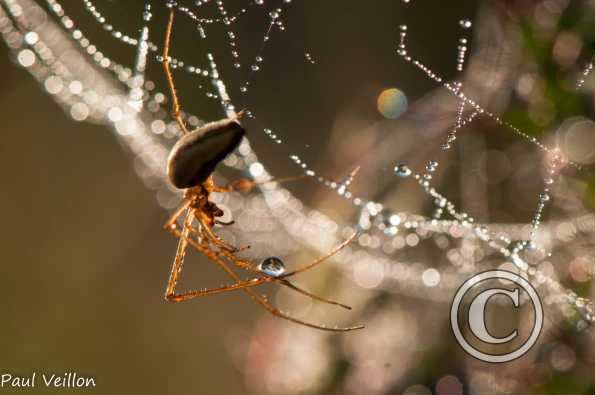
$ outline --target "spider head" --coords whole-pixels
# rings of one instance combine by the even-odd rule
[[[212,174],[218,164],[238,146],[245,134],[245,130],[236,119],[224,119],[209,123],[181,137],[174,146],[170,152],[167,163],[167,172],[170,182],[176,187],[182,189],[193,187],[202,183]]]

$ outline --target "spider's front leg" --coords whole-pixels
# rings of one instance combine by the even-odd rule
[[[175,12],[174,7],[170,7],[169,16],[166,31],[165,41],[162,54],[163,58],[163,66],[166,77],[172,98],[172,105],[173,115],[180,128],[184,134],[188,134],[189,132],[181,114],[181,108],[177,94],[170,66],[170,61],[169,52],[174,18]]]
[[[268,180],[264,181],[256,181],[245,178],[241,178],[234,181],[224,186],[215,186],[213,191],[223,193],[234,191],[238,191],[247,193],[251,191],[255,186],[271,183],[283,183],[292,181],[299,180],[306,178],[305,174],[298,176],[287,177],[277,178],[272,178]]]
[[[220,192],[222,193],[234,191],[249,192],[256,186],[271,183],[284,183],[303,179],[308,177],[304,174],[302,175],[286,177],[273,178],[263,181],[256,181],[245,178],[238,179],[224,186],[216,186],[213,184],[212,192]],[[345,179],[351,183],[360,170],[360,166],[357,166],[349,173]]]

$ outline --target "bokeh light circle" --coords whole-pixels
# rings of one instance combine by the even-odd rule
[[[381,92],[377,100],[377,107],[379,112],[386,118],[391,119],[395,119],[402,115],[406,111],[408,107],[408,101],[406,95],[400,90],[396,88],[390,88]]]

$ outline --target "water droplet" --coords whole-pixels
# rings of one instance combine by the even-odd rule
[[[465,29],[467,29],[471,27],[472,26],[472,22],[468,19],[463,19],[459,21],[460,26]]]
[[[429,172],[434,172],[436,169],[438,165],[438,162],[433,160],[431,162],[430,160],[426,166],[426,170]]]
[[[282,275],[285,271],[285,267],[284,262],[280,259],[276,257],[268,257],[261,262],[258,266],[258,270],[259,270],[265,274],[273,277],[277,277]]]
[[[397,176],[404,178],[409,177],[412,173],[412,172],[407,165],[403,164],[399,164],[395,167],[394,171]]]

